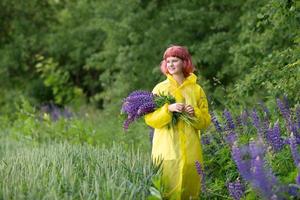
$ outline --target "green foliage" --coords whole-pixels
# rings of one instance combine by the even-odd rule
[[[10,138],[13,138],[19,141],[38,143],[53,141],[60,141],[58,142],[68,141],[73,144],[88,144],[96,146],[98,145],[105,144],[109,146],[114,142],[120,143],[124,146],[132,146],[139,147],[144,150],[149,150],[150,146],[148,131],[144,123],[140,122],[135,124],[125,133],[122,127],[123,122],[120,116],[113,116],[109,113],[101,112],[95,112],[93,108],[86,107],[82,110],[78,110],[76,115],[75,112],[71,118],[60,117],[55,121],[52,120],[51,116],[47,113],[40,111],[37,107],[33,107],[27,100],[23,99],[19,103],[16,109],[16,112],[14,116],[9,118],[5,116],[0,117],[0,122],[2,129],[0,133],[0,139],[2,134],[6,135]]]
[[[298,101],[297,88],[299,88],[299,49],[299,5],[294,1],[280,0],[264,1],[209,1],[205,0],[185,2],[185,1],[160,2],[156,1],[137,1],[133,0],[122,3],[114,0],[98,2],[83,0],[74,2],[70,1],[49,1],[42,3],[33,0],[28,4],[14,4],[9,1],[4,1],[0,4],[3,18],[0,23],[4,28],[0,35],[1,50],[1,81],[7,82],[9,78],[17,89],[24,87],[29,91],[26,95],[34,96],[40,102],[54,101],[60,104],[67,104],[80,93],[89,102],[100,108],[105,108],[115,113],[121,104],[120,100],[132,90],[143,89],[151,90],[156,83],[163,79],[158,67],[164,50],[171,44],[179,44],[187,46],[192,54],[194,63],[197,67],[201,85],[205,86],[207,94],[216,105],[228,105],[233,101],[241,105],[247,105],[257,98],[268,99],[285,92],[294,103]],[[43,65],[48,62],[52,63],[52,70],[38,70],[35,66],[40,65],[41,61],[36,59],[37,55],[44,57]],[[36,89],[49,91],[41,96],[32,92]],[[243,99],[246,94],[249,98]]]
[[[50,59],[44,59],[44,57],[42,56],[37,55],[37,62],[36,66],[37,72],[41,73],[40,74],[40,77],[43,79],[43,83],[46,87],[51,88],[53,96],[54,96],[54,102],[57,104],[64,105],[71,102],[73,98],[78,98],[83,95],[82,94],[82,90],[76,86],[72,86],[70,82],[70,76],[68,72],[63,70],[59,67],[57,63],[54,63],[53,59],[49,58]]]
[[[230,93],[231,100],[248,103],[254,100],[251,97],[257,98],[258,97],[269,99],[286,94],[293,103],[299,102],[299,95],[296,95],[299,87],[299,74],[300,67],[299,58],[299,39],[300,35],[299,28],[299,5],[294,1],[273,1],[260,1],[261,6],[257,6],[257,1],[250,1],[246,3],[243,9],[245,14],[241,18],[241,31],[239,35],[239,43],[231,48],[234,58],[231,69],[228,73],[230,73],[232,78],[236,77],[237,82]],[[246,95],[250,97],[245,101],[242,97]],[[256,10],[248,8],[256,8]]]

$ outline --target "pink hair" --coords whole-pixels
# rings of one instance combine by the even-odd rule
[[[191,56],[186,48],[182,46],[173,45],[166,49],[166,50],[164,53],[160,68],[161,68],[162,73],[167,74],[169,73],[167,68],[167,64],[166,59],[169,57],[176,57],[180,58],[183,62],[183,73],[185,77],[189,76],[190,74],[191,73],[195,71],[195,68],[193,64],[192,63]]]

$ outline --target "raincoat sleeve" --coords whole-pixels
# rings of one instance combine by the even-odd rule
[[[195,108],[194,106],[195,116],[197,119],[197,121],[193,123],[193,126],[197,129],[204,129],[208,127],[210,125],[211,117],[208,111],[208,104],[206,96],[202,88],[200,86],[200,96],[198,100],[197,105]]]
[[[144,120],[145,118],[145,123],[151,127],[156,128],[161,128],[171,122],[172,118],[172,114],[168,109],[168,103],[167,103],[162,106],[162,107],[157,109],[153,112],[145,115]],[[153,89],[152,93],[155,94],[159,94],[159,86],[157,86]]]

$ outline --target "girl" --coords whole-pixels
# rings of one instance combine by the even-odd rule
[[[196,83],[197,77],[193,72],[195,69],[192,63],[190,54],[187,49],[181,46],[171,46],[165,51],[161,65],[161,71],[167,76],[166,80],[157,84],[153,90],[153,94],[170,94],[175,97],[176,103],[170,105],[166,103],[164,106],[151,113],[145,115],[145,120],[146,124],[154,128],[154,133],[152,151],[152,158],[155,163],[162,159],[162,181],[165,192],[164,197],[168,199],[184,200],[189,199],[199,199],[201,178],[198,174],[194,162],[199,161],[202,165],[202,151],[200,141],[200,130],[209,126],[210,122],[210,116],[208,110],[208,103],[203,89]],[[198,119],[190,125],[180,119],[175,126],[169,127],[168,124],[171,123],[173,112],[185,112]]]

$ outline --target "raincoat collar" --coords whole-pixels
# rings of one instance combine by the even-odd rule
[[[175,79],[169,74],[167,74],[167,81],[168,79],[171,84],[172,85],[177,87],[181,87],[188,84],[192,84],[196,83],[197,79],[197,76],[193,73],[191,73],[184,81],[180,86]]]

